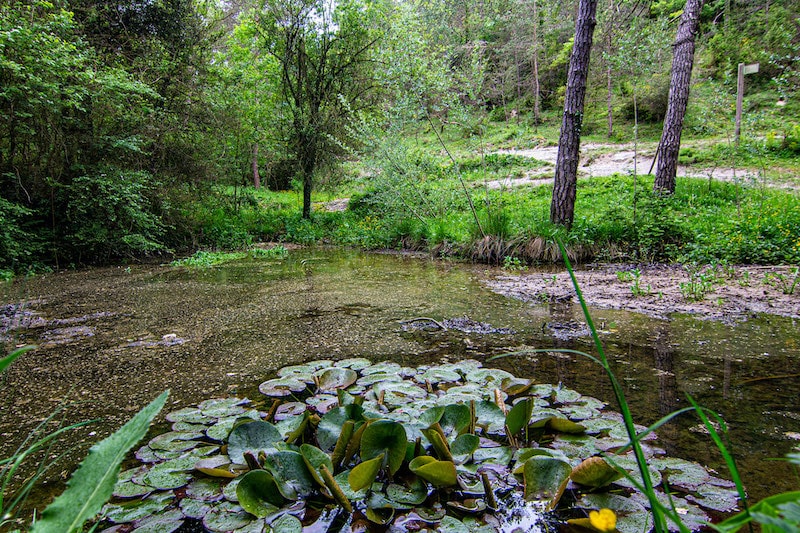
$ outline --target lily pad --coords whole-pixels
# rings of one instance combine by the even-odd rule
[[[263,394],[269,397],[278,398],[284,397],[303,392],[307,389],[307,385],[305,382],[292,378],[279,378],[266,381],[259,385],[259,391]]]
[[[253,470],[244,475],[237,486],[236,491],[237,499],[242,508],[249,513],[260,518],[266,517],[277,511],[283,505],[284,500],[271,473],[264,470]]]
[[[409,464],[409,469],[414,473],[423,479],[438,487],[447,487],[457,484],[457,475],[455,465],[450,461],[441,461],[429,456],[420,456],[412,460]]]
[[[573,469],[571,475],[572,480],[582,485],[593,488],[598,488],[606,485],[622,477],[622,474],[601,457],[595,456],[586,459]]]
[[[231,469],[231,463],[228,457],[220,455],[202,459],[196,462],[194,468],[199,471],[209,476],[224,478],[235,478],[238,474]]]
[[[545,456],[533,456],[526,461],[523,471],[525,486],[525,500],[544,500],[548,502],[548,508],[552,509],[559,500],[568,481],[572,468],[569,463],[556,458]]]
[[[223,533],[235,530],[241,528],[250,524],[256,520],[253,516],[245,511],[237,504],[230,502],[222,502],[207,513],[203,519],[203,525],[209,530],[215,533]]]
[[[318,381],[320,391],[332,391],[338,389],[345,389],[356,382],[358,375],[354,370],[348,368],[336,367],[331,367],[317,372],[315,375]]]
[[[347,480],[351,490],[357,492],[370,487],[376,478],[384,461],[385,455],[382,453],[377,456],[361,462],[357,465],[349,472]]]
[[[303,530],[303,525],[299,519],[289,514],[283,514],[270,524],[271,530],[274,533],[301,533]]]
[[[311,494],[315,487],[313,478],[301,454],[293,451],[280,451],[267,455],[265,461],[265,466],[273,475],[279,491],[286,499],[294,500]]]
[[[408,486],[395,483],[390,484],[387,488],[386,493],[388,498],[395,502],[411,505],[418,505],[422,503],[427,499],[428,493],[428,488],[420,479],[415,479],[410,482]]]
[[[362,436],[360,450],[362,460],[369,460],[381,454],[386,454],[388,468],[391,476],[398,471],[405,458],[407,446],[406,432],[403,426],[396,422],[385,420],[379,420],[368,425]]]
[[[267,422],[261,421],[254,421],[241,424],[235,427],[230,433],[228,440],[228,453],[232,462],[236,464],[245,464],[244,453],[249,452],[258,457],[258,452],[274,449],[277,442],[282,442],[283,439],[281,434],[276,427]]]

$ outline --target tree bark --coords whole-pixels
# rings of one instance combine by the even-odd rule
[[[261,181],[259,172],[258,161],[259,143],[254,143],[253,147],[252,158],[252,172],[254,188],[259,190],[261,186]]]
[[[593,33],[596,23],[597,0],[580,0],[579,4],[574,43],[570,59],[564,111],[560,134],[553,193],[551,204],[551,222],[569,228],[573,224],[581,128]]]
[[[703,0],[687,0],[681,19],[673,49],[672,71],[667,110],[657,157],[658,161],[653,189],[655,193],[670,195],[674,193],[681,134],[685,114],[688,103],[696,37]]]

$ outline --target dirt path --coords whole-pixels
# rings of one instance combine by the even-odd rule
[[[744,320],[755,314],[763,313],[800,318],[800,283],[796,284],[793,295],[785,294],[797,274],[789,267],[734,267],[712,270],[708,267],[694,276],[695,283],[692,287],[689,272],[680,266],[664,265],[638,266],[627,264],[605,264],[586,267],[576,272],[577,280],[589,305],[594,307],[628,310],[659,318],[667,318],[674,313],[694,314],[699,318],[727,321]],[[574,301],[574,291],[568,273],[532,273],[510,274],[498,269],[489,275],[483,282],[494,292],[526,301]],[[685,296],[692,288],[698,289],[697,294],[703,298],[693,302]],[[704,285],[699,281],[701,277],[708,282]],[[634,294],[633,286],[638,288],[638,293]]]
[[[649,172],[657,147],[656,143],[644,143],[639,145],[637,157],[633,144],[612,144],[586,143],[581,146],[581,157],[578,171],[580,177],[598,177],[630,173],[645,174]],[[486,185],[491,189],[517,187],[527,185],[543,185],[551,182],[558,151],[558,146],[544,146],[531,149],[502,149],[495,153],[514,155],[535,159],[547,164],[531,171],[524,177],[490,181]],[[752,183],[760,180],[759,173],[752,170],[718,166],[714,167],[686,166],[680,165],[677,172],[679,176],[694,177],[734,182]],[[797,184],[779,182],[768,185],[792,188],[797,188]]]

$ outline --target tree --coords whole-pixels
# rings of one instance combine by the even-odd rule
[[[657,154],[658,162],[653,188],[656,193],[670,195],[674,193],[678,159],[683,122],[689,98],[691,74],[693,66],[695,43],[703,0],[687,0],[680,22],[673,48],[673,60],[667,111]]]
[[[369,96],[373,86],[370,69],[371,54],[379,36],[372,21],[376,7],[368,1],[352,0],[333,3],[322,0],[267,0],[263,8],[256,16],[264,50],[275,58],[280,66],[279,91],[284,105],[278,111],[285,135],[283,140],[288,154],[294,161],[303,184],[303,218],[311,218],[311,196],[315,173],[322,163],[336,155],[340,149],[336,140],[344,135],[344,126],[349,114],[370,104]]]
[[[551,223],[571,227],[574,217],[580,137],[593,33],[596,23],[595,17],[598,0],[580,0],[578,11],[573,49],[570,58],[564,110],[560,135],[555,174],[555,181],[551,204]]]

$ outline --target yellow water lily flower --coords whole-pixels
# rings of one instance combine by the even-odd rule
[[[598,511],[590,511],[589,518],[590,524],[597,530],[603,532],[612,532],[616,530],[616,522],[617,518],[615,512],[607,508],[603,508]]]

